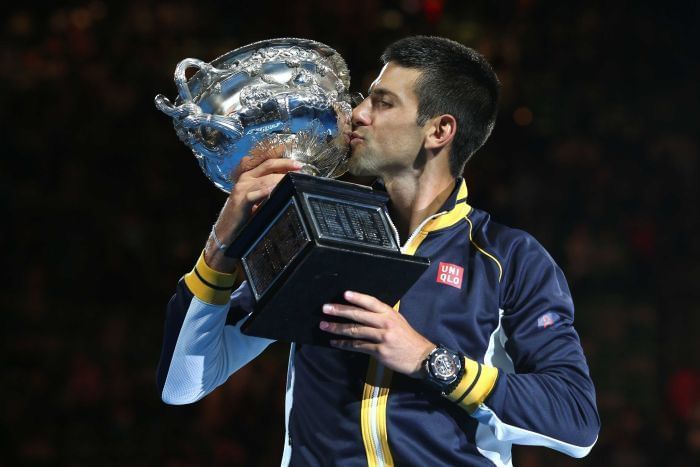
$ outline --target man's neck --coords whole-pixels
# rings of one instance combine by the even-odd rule
[[[425,171],[414,176],[394,177],[388,177],[384,178],[385,187],[391,199],[390,212],[399,234],[402,243],[406,242],[408,238],[423,221],[437,212],[449,197],[455,186],[455,179],[446,172],[437,173],[430,171]]]

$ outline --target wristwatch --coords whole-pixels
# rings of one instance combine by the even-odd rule
[[[463,363],[464,357],[460,354],[448,349],[439,344],[428,356],[424,361],[423,365],[427,376],[426,381],[445,395],[453,391],[463,376],[465,371]]]

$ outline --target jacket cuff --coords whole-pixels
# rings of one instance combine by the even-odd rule
[[[494,387],[498,376],[498,369],[494,367],[481,364],[474,360],[465,357],[464,361],[465,371],[461,381],[453,391],[445,395],[446,398],[452,401],[470,413],[477,409],[488,396]]]
[[[236,283],[237,271],[231,274],[218,272],[208,266],[204,259],[204,252],[202,252],[193,270],[184,276],[185,283],[190,291],[200,300],[206,303],[216,305],[223,305],[228,303],[232,292]]]

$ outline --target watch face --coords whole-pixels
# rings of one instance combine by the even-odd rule
[[[458,359],[450,353],[444,352],[438,352],[433,358],[430,364],[433,376],[439,379],[447,381],[456,377],[459,370]]]

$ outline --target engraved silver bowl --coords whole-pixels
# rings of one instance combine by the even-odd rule
[[[174,79],[179,94],[173,103],[160,93],[155,98],[156,108],[172,118],[177,135],[193,152],[206,176],[221,190],[230,192],[234,183],[232,173],[242,158],[254,150],[264,151],[282,144],[284,156],[304,163],[302,171],[308,174],[334,178],[345,173],[349,150],[347,134],[350,130],[351,100],[349,92],[350,78],[346,63],[336,51],[324,44],[312,40],[293,38],[277,38],[250,44],[226,53],[209,63],[193,58],[183,59],[175,68]],[[190,67],[199,70],[188,80],[185,74]]]

